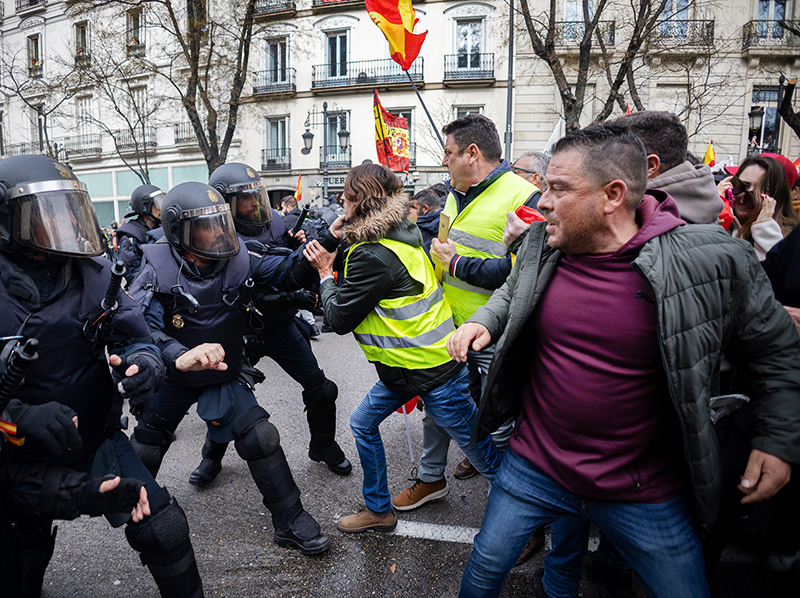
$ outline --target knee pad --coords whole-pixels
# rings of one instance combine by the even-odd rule
[[[269,422],[267,413],[262,407],[253,407],[238,418],[233,425],[232,432],[236,438],[235,447],[240,457],[247,461],[253,461],[267,457],[280,448],[280,437],[277,428]]]
[[[334,382],[324,377],[322,370],[318,370],[321,377],[321,382],[313,386],[309,384],[303,389],[303,401],[307,406],[312,404],[325,405],[330,405],[334,404],[338,397],[338,387]]]
[[[189,540],[189,526],[184,512],[173,497],[171,502],[154,513],[143,521],[127,525],[125,532],[129,545],[135,550],[145,555],[166,555],[174,552],[186,544]]]
[[[133,434],[130,439],[131,444],[140,460],[155,477],[160,467],[162,460],[174,438],[173,434],[167,430],[153,427],[149,425],[140,423],[134,430]]]

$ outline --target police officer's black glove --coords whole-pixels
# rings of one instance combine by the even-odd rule
[[[146,351],[138,351],[120,358],[123,362],[118,366],[112,368],[112,375],[122,397],[129,399],[131,411],[137,418],[143,407],[161,385],[164,379],[165,367],[161,359]],[[125,371],[133,364],[139,365],[139,372],[129,377],[125,377]]]
[[[139,500],[140,491],[144,484],[139,480],[132,478],[121,478],[119,485],[114,489],[104,493],[100,493],[100,486],[103,482],[115,478],[114,474],[109,474],[101,479],[94,479],[85,483],[79,493],[77,503],[79,512],[86,515],[97,516],[115,513],[128,513],[136,506]]]
[[[237,380],[248,387],[251,391],[255,391],[256,384],[263,382],[266,377],[262,371],[248,364],[242,364],[239,372],[237,375]]]
[[[17,437],[26,439],[20,449],[26,456],[37,457],[58,457],[62,455],[68,450],[76,450],[81,448],[82,440],[72,419],[76,415],[75,411],[65,405],[53,401],[42,405],[27,405],[15,399],[10,401],[6,409],[9,421],[17,425]]]
[[[298,290],[294,291],[287,292],[287,298],[289,299],[293,306],[299,309],[311,311],[316,307],[318,298],[316,294],[307,290]]]

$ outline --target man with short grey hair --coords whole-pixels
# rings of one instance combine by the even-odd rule
[[[524,152],[516,161],[510,170],[536,186],[541,191],[537,195],[534,205],[537,203],[543,189],[543,183],[550,157],[542,152]]]

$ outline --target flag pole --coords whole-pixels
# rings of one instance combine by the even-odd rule
[[[405,72],[421,104],[442,147],[444,150],[444,143],[438,129],[435,124],[413,80],[410,74],[406,68]]]

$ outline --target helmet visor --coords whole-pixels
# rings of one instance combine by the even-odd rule
[[[88,193],[82,182],[71,181],[49,181],[12,188],[11,195],[14,199],[14,218],[13,227],[15,240],[22,245],[30,247],[49,253],[80,257],[101,256],[105,251],[105,246],[97,219]]]
[[[182,239],[182,246],[196,255],[210,259],[226,259],[235,256],[239,251],[239,244],[228,203],[183,212],[181,217]]]
[[[267,191],[260,182],[238,186],[227,193],[235,219],[239,222],[248,225],[263,226],[272,220],[272,212]]]

